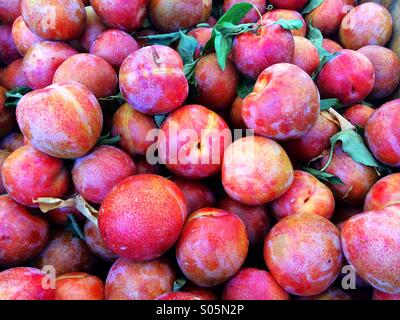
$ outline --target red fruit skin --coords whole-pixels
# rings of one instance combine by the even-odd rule
[[[197,59],[201,56],[201,53],[203,49],[209,40],[210,40],[212,32],[212,28],[206,27],[201,27],[199,28],[195,28],[188,32],[188,35],[194,37],[198,42],[198,44],[195,50],[194,54],[194,58]]]
[[[294,36],[295,47],[292,64],[296,65],[306,72],[311,75],[316,71],[320,63],[319,54],[318,56],[318,51],[315,46],[311,42],[311,41],[301,36]]]
[[[87,88],[80,84],[75,82],[65,83],[61,82],[47,87],[44,89],[31,92],[25,95],[18,104],[16,112],[19,126],[24,135],[34,147],[52,156],[65,159],[78,158],[88,153],[96,143],[100,136],[103,124],[103,115],[99,104],[96,98]]]
[[[98,98],[102,98],[113,95],[117,91],[118,83],[118,78],[116,73],[111,65],[103,59],[91,54],[82,53],[70,57],[59,66],[53,77],[53,83],[67,81],[74,81],[80,83],[85,86]]]
[[[14,132],[9,134],[0,140],[0,149],[4,149],[10,152],[12,152],[21,147],[24,145],[24,138],[22,134],[18,132]]]
[[[215,195],[209,186],[205,183],[196,181],[186,180],[174,176],[171,179],[181,190],[183,192],[188,204],[189,210],[188,212],[190,213],[202,208],[207,207],[213,207],[216,203],[216,199]]]
[[[395,173],[387,176],[381,179],[374,184],[369,191],[365,199],[364,206],[364,211],[372,211],[379,210],[383,209],[388,206],[400,203],[400,173]]]
[[[157,45],[144,47],[136,51],[126,58],[121,67],[119,74],[120,87],[122,95],[129,104],[135,109],[140,112],[153,115],[156,114],[166,114],[180,107],[186,99],[188,95],[188,83],[183,72],[183,63],[181,58],[177,52],[169,47]]]
[[[244,204],[253,205],[261,205],[271,201],[280,196],[288,190],[293,180],[293,167],[286,153],[280,145],[274,141],[267,138],[257,136],[253,137],[250,136],[237,140],[227,148],[224,156],[222,168],[222,183],[225,191],[231,198]]]
[[[190,281],[202,287],[211,287],[219,284],[227,280],[238,271],[244,262],[247,255],[249,242],[247,236],[245,226],[238,216],[223,210],[214,208],[203,208],[191,214],[186,223],[176,247],[176,257],[181,270]]]
[[[68,215],[74,215],[75,219],[78,221],[82,221],[85,219],[83,215],[74,207],[65,207],[63,208],[58,208],[50,211],[46,213],[46,215],[49,221],[54,224],[59,225],[65,226],[67,222],[68,218]],[[72,197],[67,195],[66,198],[69,198]]]
[[[49,288],[44,288],[43,283],[48,284],[48,276],[44,274],[41,270],[35,268],[23,267],[19,267],[6,270],[0,273],[0,300],[55,300],[55,289]]]
[[[317,121],[313,127],[304,135],[300,138],[295,140],[289,141],[284,142],[283,145],[288,154],[295,159],[306,163],[318,156],[325,150],[329,148],[330,144],[330,138],[338,132],[339,128],[337,124],[329,119],[323,115],[325,114],[320,114],[317,119]]]
[[[332,174],[340,178],[343,184],[333,184],[335,185],[328,184],[338,201],[353,205],[360,205],[363,203],[367,193],[374,183],[379,179],[375,169],[373,167],[369,167],[355,161],[347,154],[343,151],[341,145],[336,145],[333,152],[332,161],[325,172]],[[329,155],[325,155],[316,165],[317,170],[323,168],[328,161]]]
[[[330,288],[323,292],[319,294],[314,296],[304,297],[300,297],[299,300],[329,300],[327,301],[337,300],[341,301],[342,300],[352,300],[350,296],[348,294],[341,290],[332,286]]]
[[[56,300],[104,300],[104,284],[102,280],[95,276],[90,275],[86,273],[80,272],[75,272],[71,273],[68,273],[61,276],[56,279]]]
[[[21,15],[21,4],[20,6],[21,1],[19,0],[13,0],[9,1],[2,1],[0,4],[0,21],[2,21],[2,23],[7,24],[13,23],[16,18]]]
[[[272,275],[281,287],[291,294],[302,296],[310,296],[318,294],[324,291],[334,282],[340,271],[343,259],[341,249],[340,232],[330,221],[320,216],[313,214],[298,214],[289,216],[279,221],[272,229],[265,240],[264,251],[264,259]]]
[[[302,9],[308,1],[306,0],[271,0],[268,2],[276,8],[292,10],[298,11]]]
[[[23,205],[31,207],[39,207],[33,201],[40,197],[50,197],[61,198],[66,195],[69,187],[70,178],[68,170],[64,166],[61,160],[52,157],[37,150],[31,146],[26,145],[13,152],[5,161],[2,168],[2,173],[4,186],[11,197],[17,202]]]
[[[146,155],[147,149],[155,142],[147,138],[147,134],[158,129],[153,117],[139,112],[134,109],[127,103],[125,103],[116,111],[113,117],[112,132],[112,136],[120,136],[119,146],[132,156],[139,155]]]
[[[27,79],[27,82],[30,88],[34,90],[42,89],[51,84],[55,73],[59,66],[70,57],[78,53],[75,49],[64,43],[58,42],[43,41],[33,45],[25,55],[23,62],[23,70]]]
[[[227,282],[223,290],[222,300],[290,300],[289,294],[282,289],[274,279],[270,273],[266,271],[254,268],[243,268],[233,277]]]
[[[400,82],[400,59],[395,52],[389,49],[379,46],[371,45],[360,48],[358,51],[366,56],[371,62],[374,68],[375,74],[375,83],[372,91],[369,96],[369,99],[378,100],[387,97],[393,93],[398,86]]]
[[[37,256],[33,262],[34,267],[41,269],[45,266],[51,265],[55,268],[55,272],[57,276],[72,272],[87,272],[89,273],[94,271],[98,261],[96,257],[92,254],[83,240],[73,237],[72,233],[63,231],[56,229],[56,231],[51,235],[48,243],[44,250]]]
[[[106,245],[101,237],[99,229],[94,224],[87,220],[85,224],[84,229],[85,240],[91,252],[103,260],[109,262],[113,262],[119,257],[111,251]]]
[[[0,150],[0,194],[2,194],[6,192],[6,188],[5,190],[2,180],[2,169],[1,171],[4,162],[6,158],[10,155],[10,152],[6,150]]]
[[[341,46],[336,42],[332,40],[327,38],[323,38],[322,47],[330,53],[332,54],[340,51],[343,50],[343,47]]]
[[[232,141],[231,131],[223,118],[214,112],[200,105],[188,105],[178,109],[169,116],[162,124],[158,138],[158,152],[161,163],[166,164],[167,168],[179,176],[184,178],[199,179],[208,177],[218,173],[221,169],[221,165],[225,150]]]
[[[307,25],[304,19],[300,13],[296,11],[284,9],[273,9],[275,10],[268,11],[261,17],[264,19],[278,21],[279,19],[294,20],[301,20],[303,25],[300,29],[296,30],[291,30],[292,35],[295,36],[305,37],[306,35],[307,29]]]
[[[400,294],[391,294],[380,291],[376,289],[374,289],[373,294],[373,300],[400,300]]]
[[[10,25],[0,25],[0,62],[4,63],[6,65],[19,58],[20,58],[20,54],[19,53],[12,37],[12,26]]]
[[[221,111],[230,107],[237,95],[237,87],[239,83],[239,74],[234,65],[227,59],[225,69],[223,72],[218,63],[216,54],[213,53],[202,57],[195,67],[195,72],[194,76],[197,83],[198,95],[196,99],[197,103],[206,106],[215,111]]]
[[[272,202],[270,207],[276,218],[281,219],[284,217],[295,214],[306,213],[316,214],[328,219],[332,217],[335,207],[335,199],[331,190],[316,178],[307,172],[296,170],[294,173],[294,179],[288,191],[280,197]]]
[[[285,63],[273,65],[262,72],[257,81],[252,92],[243,101],[242,116],[247,127],[255,130],[255,133],[272,139],[284,141],[296,139],[300,138],[312,128],[316,122],[319,114],[319,93],[315,85],[309,75],[298,67],[294,65]]]
[[[182,290],[185,292],[187,292],[193,294],[202,298],[202,300],[218,300],[218,298],[217,294],[213,291],[212,292],[212,288],[208,288],[200,287],[191,283],[189,283],[185,285]]]
[[[188,292],[170,292],[163,294],[155,299],[156,300],[200,300],[204,300],[202,297]]]
[[[257,10],[254,8],[249,11],[240,21],[240,23],[253,23],[257,22],[260,18],[260,14],[264,14],[266,11],[265,1],[263,0],[248,0],[244,1],[240,0],[223,0],[223,4],[222,8],[224,14],[225,13],[235,5],[235,4],[243,2],[251,4],[257,8]]]
[[[167,33],[189,28],[194,26],[202,22],[206,22],[210,16],[212,8],[212,0],[185,0],[181,1],[169,0],[149,0],[148,11],[149,17],[152,23],[156,28],[164,33]]]
[[[267,207],[263,206],[252,206],[246,205],[234,200],[227,196],[226,196],[218,201],[218,207],[226,211],[234,214],[238,216],[242,221],[245,225],[249,242],[250,249],[253,249],[259,245],[263,240],[270,229],[270,224]]]
[[[149,174],[142,174],[130,177],[124,180],[116,186],[112,190],[104,199],[99,212],[99,226],[101,235],[107,247],[120,256],[137,261],[147,261],[159,257],[174,245],[180,235],[188,210],[186,200],[181,190],[172,182],[160,176]]]
[[[5,136],[13,130],[16,125],[15,115],[12,109],[5,107],[6,98],[5,95],[7,91],[6,89],[0,86],[0,138]]]
[[[136,156],[134,159],[136,166],[136,170],[137,174],[143,174],[147,173],[154,174],[160,174],[161,170],[160,166],[158,164],[154,164],[154,165],[147,162],[146,157],[140,156]]]
[[[371,284],[375,288],[381,291],[392,294],[396,294],[400,293],[400,205],[393,205],[380,210],[370,211],[354,216],[345,222],[341,232],[343,252],[349,262],[360,276]]]
[[[21,264],[33,258],[43,249],[47,242],[48,238],[48,223],[42,218],[31,215],[24,207],[15,202],[7,195],[2,195],[0,199],[0,265],[3,267],[9,267]]]
[[[256,33],[250,32],[241,34],[235,37],[233,41],[232,52],[232,60],[239,71],[244,75],[255,80],[261,74],[263,70],[274,64],[281,63],[291,63],[292,61],[295,47],[293,37],[290,31],[284,29],[278,25],[272,25],[268,26],[265,26]],[[261,24],[266,25],[273,23],[273,20],[263,19]]]
[[[305,18],[307,25],[311,22],[313,26],[319,29],[324,36],[333,36],[337,35],[342,20],[345,16],[353,7],[346,5],[344,0],[324,0],[321,5],[306,15]]]
[[[17,49],[22,56],[25,56],[29,49],[35,44],[44,41],[44,39],[33,33],[28,27],[20,15],[14,22],[12,26],[12,37]]]
[[[85,52],[89,52],[92,44],[101,33],[107,30],[107,26],[103,22],[101,18],[97,15],[92,6],[86,6],[85,9],[87,17],[87,22],[86,27],[82,34],[78,40],[79,45]]]
[[[353,125],[358,126],[364,129],[369,119],[374,112],[376,110],[368,106],[361,104],[357,104],[352,106],[345,110],[343,114],[345,118],[349,120]]]
[[[171,264],[166,259],[159,259],[147,262],[135,262],[120,257],[112,266],[108,274],[105,286],[105,295],[107,300],[152,300],[163,294],[171,291],[176,277],[175,271]]]
[[[400,167],[400,128],[398,124],[400,120],[400,98],[386,103],[376,110],[368,121],[365,130],[365,137],[369,147],[374,156],[381,162],[390,166]]]
[[[113,29],[109,29],[99,34],[96,38],[92,44],[90,48],[90,53],[104,59],[114,67],[114,69],[118,71],[123,62],[128,56],[140,48],[135,39],[129,34],[121,30]]]
[[[50,40],[67,41],[72,40],[80,36],[85,28],[86,24],[86,14],[82,0],[71,0],[62,3],[58,0],[37,0],[33,2],[29,0],[21,0],[21,10],[22,16],[29,29],[42,38]]]
[[[371,92],[373,88],[375,80],[375,74],[373,66],[366,56],[363,55],[358,52],[344,49],[344,50],[339,51],[339,55],[332,59],[324,65],[316,80],[316,83],[323,98],[337,98],[344,104],[354,104],[366,98]],[[344,78],[343,74],[348,75]]]
[[[350,11],[343,19],[340,26],[339,37],[340,42],[344,48],[355,50],[368,45],[378,45],[383,46],[388,42],[391,37],[393,29],[393,24],[390,12],[384,7],[376,3],[363,3]]]
[[[76,190],[87,200],[97,204],[101,204],[106,195],[110,192],[112,188],[126,178],[135,174],[136,172],[136,167],[134,162],[130,156],[123,151],[115,147],[109,146],[101,146],[96,148],[90,153],[82,158],[77,159],[72,170],[72,177]]]
[[[7,89],[8,90],[10,90],[17,87],[28,87],[28,85],[27,80],[23,71],[22,65],[23,63],[23,59],[17,59],[12,62],[5,68],[4,69],[1,75],[0,81],[0,85]]]
[[[246,126],[243,119],[242,115],[243,99],[238,96],[234,101],[231,107],[230,112],[230,116],[229,118],[231,126],[235,129],[246,129]]]
[[[91,0],[90,2],[93,8],[97,14],[109,27],[123,30],[129,32],[139,29],[143,23],[146,16],[146,6],[149,0],[115,0],[111,1],[103,0]]]

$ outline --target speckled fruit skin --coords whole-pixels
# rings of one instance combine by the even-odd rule
[[[228,147],[224,156],[222,168],[222,182],[224,189],[230,197],[242,203],[250,205],[261,205],[271,201],[280,196],[288,190],[293,180],[293,167],[286,153],[280,145],[274,141],[263,137],[256,136],[254,137],[247,137],[237,140]]]
[[[136,156],[134,159],[136,166],[137,175],[138,174],[143,174],[147,173],[156,174],[160,174],[161,170],[160,165],[156,164],[150,164],[146,159],[146,157],[142,156]]]
[[[189,283],[184,286],[182,290],[182,291],[187,292],[193,294],[202,298],[202,300],[217,300],[219,299],[217,294],[213,291],[213,288],[207,288],[201,287],[189,282]]]
[[[150,0],[148,5],[149,17],[152,23],[156,28],[164,33],[167,33],[189,28],[202,22],[206,22],[210,16],[212,8],[212,0],[185,0],[181,1],[173,0]]]
[[[33,201],[40,197],[51,197],[62,198],[68,192],[70,178],[68,170],[64,166],[61,160],[52,157],[39,151],[31,146],[27,145],[20,148],[13,152],[5,161],[2,168],[3,183],[10,196],[17,202],[26,206],[33,207],[39,207]]]
[[[85,219],[83,215],[74,207],[65,207],[63,208],[57,208],[46,213],[46,216],[51,223],[57,225],[65,226],[67,222],[68,218],[68,215],[74,215],[75,218],[77,222],[83,221]],[[68,195],[64,198],[68,199],[72,197],[74,195]]]
[[[173,246],[180,234],[188,211],[188,207],[184,195],[177,185],[169,180],[160,176],[149,174],[143,174],[130,177],[124,180],[112,189],[103,202],[99,212],[99,226],[101,235],[107,245],[112,251],[120,256],[137,261],[148,261],[160,256]]]
[[[88,88],[97,98],[101,98],[113,95],[117,91],[118,83],[118,78],[116,73],[112,66],[105,60],[94,55],[82,53],[70,57],[60,65],[54,75],[53,83],[67,81],[74,81],[80,83]]]
[[[64,43],[58,42],[43,41],[33,45],[25,55],[23,63],[23,68],[29,87],[35,90],[44,88],[52,83],[53,78],[56,71],[61,64],[70,57],[78,53],[75,49]]]
[[[169,47],[158,45],[151,45],[153,46],[144,47],[134,52],[126,58],[122,65],[119,73],[120,89],[123,96],[128,103],[138,111],[148,114],[163,114],[171,112],[181,106],[188,96],[188,83],[183,72],[183,63],[181,58],[177,52]]]
[[[398,124],[400,120],[400,98],[386,103],[376,110],[372,116],[368,120],[365,130],[365,137],[369,147],[375,157],[380,161],[385,164],[396,167],[400,167],[400,148],[399,144],[400,138],[400,128]]]
[[[367,195],[365,199],[364,206],[364,211],[368,211],[379,210],[391,205],[398,204],[400,203],[400,173],[395,173],[387,176],[381,179],[372,186]]]
[[[375,100],[385,98],[392,94],[398,86],[400,82],[400,59],[395,52],[387,48],[379,46],[371,46],[373,45],[360,48],[358,51],[366,56],[370,60],[373,65],[375,72],[375,83],[372,91],[369,96],[369,99],[373,99]]]
[[[10,155],[10,152],[7,150],[0,150],[0,194],[2,194],[6,192],[6,188],[5,190],[2,180],[2,174],[1,170],[4,162],[6,158]]]
[[[136,170],[135,163],[129,155],[123,151],[113,146],[101,146],[94,149],[92,152],[85,156],[76,160],[72,172],[72,177],[74,185],[77,191],[87,200],[94,203],[101,204],[106,195],[110,192],[112,188],[126,178],[135,174]]]
[[[181,178],[175,176],[170,179],[181,189],[187,201],[189,210],[187,211],[190,213],[202,208],[207,207],[211,207],[215,206],[216,202],[216,198],[214,193],[209,186],[205,183],[197,181],[181,179]]]
[[[400,205],[393,205],[380,210],[367,212],[355,216],[346,221],[341,232],[343,251],[347,259],[361,277],[370,283],[374,288],[387,293],[396,294],[400,293]]]
[[[6,89],[0,86],[0,138],[5,136],[13,130],[16,125],[15,116],[13,110],[9,108],[5,107],[6,98],[5,95],[7,91]]]
[[[44,41],[44,39],[33,33],[28,27],[20,15],[14,22],[12,26],[12,37],[17,49],[23,57],[33,45],[42,41]]]
[[[374,289],[373,294],[373,300],[400,300],[400,294],[391,294],[380,291],[376,289]]]
[[[198,44],[195,50],[194,56],[195,60],[201,56],[201,52],[209,40],[210,40],[212,32],[212,28],[205,27],[201,27],[199,28],[195,28],[188,32],[188,35],[194,37],[198,42]]]
[[[255,133],[273,139],[283,141],[297,139],[304,135],[313,127],[317,120],[320,106],[319,99],[319,93],[314,83],[308,74],[295,65],[283,63],[271,66],[262,72],[257,81],[252,92],[243,100],[242,115],[245,123],[248,128],[254,129]]]
[[[221,169],[221,165],[224,152],[232,140],[231,133],[228,126],[222,118],[214,112],[200,105],[188,105],[178,109],[169,116],[162,124],[160,133],[158,137],[158,153],[161,163],[166,164],[167,168],[176,174],[184,178],[199,179],[208,177],[218,173]]]
[[[222,298],[224,300],[290,300],[289,294],[280,287],[269,272],[260,269],[252,268],[243,268],[225,284],[223,291]]]
[[[21,0],[21,8],[22,16],[29,29],[36,34],[44,38],[49,40],[68,41],[77,38],[83,31],[86,25],[86,13],[82,1],[78,0],[69,0],[71,1],[61,3],[57,0],[37,0],[33,2],[29,0]]]
[[[187,278],[194,283],[202,287],[211,287],[219,284],[227,280],[238,271],[244,262],[248,252],[249,241],[248,240],[245,226],[238,216],[223,210],[214,208],[203,208],[191,214],[186,223],[176,248],[176,256],[180,268]]]
[[[108,274],[105,286],[105,295],[107,300],[152,300],[163,294],[171,291],[176,277],[175,271],[172,265],[166,259],[159,259],[147,262],[135,262],[120,257],[112,266]]]
[[[203,297],[187,292],[168,292],[156,298],[156,300],[200,300],[205,300],[201,298]]]
[[[305,163],[318,156],[326,149],[330,146],[330,138],[334,135],[339,131],[338,125],[334,122],[330,120],[322,114],[320,114],[314,126],[304,135],[299,139],[294,140],[283,143],[285,149],[291,157]]]
[[[322,300],[335,301],[340,300],[338,301],[345,300],[352,300],[350,296],[346,293],[340,289],[339,289],[332,286],[325,291],[317,295],[313,296],[306,297],[302,297],[298,300]]]
[[[318,51],[315,46],[311,42],[311,41],[301,36],[294,36],[295,48],[293,58],[293,64],[299,67],[310,75],[312,75],[317,69],[319,65],[320,61]]]
[[[332,59],[324,65],[316,80],[317,85],[322,97],[325,98],[337,98],[344,104],[354,104],[366,98],[371,92],[373,88],[375,80],[375,74],[373,65],[366,56],[356,51],[348,50],[344,49],[344,50],[339,51],[339,55]],[[343,77],[343,73],[348,76]]]
[[[37,256],[33,262],[34,266],[40,269],[47,265],[50,265],[54,267],[57,276],[72,272],[93,272],[97,263],[97,259],[91,252],[84,241],[78,238],[73,237],[72,233],[59,230],[55,230],[52,234],[48,243],[44,250]]]
[[[240,23],[252,23],[257,22],[260,18],[260,14],[264,14],[266,10],[266,5],[265,7],[266,2],[263,0],[248,0],[244,1],[240,0],[225,0],[223,1],[223,5],[222,7],[223,13],[225,13],[235,5],[235,4],[243,2],[249,3],[256,7],[258,9],[253,8],[241,19]]]
[[[3,267],[9,267],[21,264],[33,258],[43,249],[47,242],[48,238],[48,223],[42,218],[31,215],[24,207],[14,202],[7,194],[0,196],[0,265]]]
[[[232,62],[227,59],[225,69],[223,72],[218,63],[216,54],[214,53],[202,57],[196,65],[194,76],[197,83],[198,95],[196,98],[196,102],[200,104],[208,107],[213,110],[220,111],[227,109],[233,102],[237,95],[237,88],[239,81],[239,74]]]
[[[368,121],[371,116],[375,111],[376,110],[368,106],[361,104],[356,104],[346,109],[344,113],[343,114],[346,119],[350,121],[353,125],[358,126],[364,129]]]
[[[21,57],[14,42],[12,36],[12,26],[10,25],[0,25],[0,62],[2,62],[7,65],[13,61]]]
[[[0,4],[0,21],[2,21],[2,23],[7,24],[11,23],[21,14],[21,10],[20,5],[21,1],[19,0],[7,0],[5,1],[1,1]]]
[[[278,283],[289,293],[301,296],[309,296],[319,294],[328,288],[333,282],[339,274],[343,258],[341,249],[340,232],[329,220],[320,216],[313,214],[298,214],[289,216],[279,221],[272,229],[265,240],[264,251],[264,259],[272,275]]]
[[[243,99],[238,96],[234,101],[231,107],[229,116],[230,124],[234,129],[245,129],[246,127],[242,115]]]
[[[86,273],[80,272],[76,272],[72,273],[68,273],[61,276],[56,279],[56,300],[104,300],[104,284],[102,280],[95,276],[90,275]]]
[[[332,161],[325,172],[330,173],[340,178],[343,184],[339,184],[329,185],[337,200],[352,205],[359,205],[363,203],[367,193],[374,183],[379,179],[375,169],[373,167],[369,167],[355,161],[347,154],[343,151],[341,146],[339,144],[335,146],[333,154]],[[330,155],[325,155],[315,166],[320,170],[327,162]]]
[[[90,53],[100,57],[105,60],[113,66],[115,70],[119,70],[119,69],[123,62],[128,56],[140,48],[135,39],[129,34],[121,30],[114,29],[110,29],[103,32],[97,36],[95,40],[92,44],[90,48]]]
[[[0,273],[0,300],[55,300],[55,289],[43,287],[43,283],[48,284],[48,277],[40,269],[25,267],[19,267],[6,270]]]
[[[294,20],[301,20],[303,24],[303,25],[300,29],[296,30],[291,30],[292,35],[295,36],[299,36],[304,37],[306,36],[307,28],[307,24],[306,24],[304,19],[300,13],[296,11],[284,9],[273,9],[275,10],[268,11],[262,16],[264,20],[265,19],[269,20],[278,21],[279,19]]]
[[[270,0],[269,3],[270,4],[274,6],[276,8],[292,10],[298,11],[302,9],[308,1],[306,0]]]
[[[24,142],[24,138],[22,134],[18,132],[12,132],[0,140],[0,149],[4,149],[10,152],[12,152],[21,147],[25,144]]]
[[[90,2],[93,8],[96,12],[109,27],[123,30],[129,32],[136,30],[140,28],[146,16],[146,6],[149,0],[115,0],[111,1],[105,0],[91,0]]]
[[[261,23],[265,26],[255,33],[251,32],[241,34],[235,37],[233,41],[232,52],[232,60],[239,71],[244,75],[255,80],[266,68],[274,64],[281,63],[291,63],[293,58],[294,50],[294,42],[293,37],[290,31],[284,29],[278,25],[268,25],[274,22],[274,20],[263,19]]]
[[[323,38],[322,47],[330,53],[332,54],[336,52],[343,50],[343,47],[341,46],[336,42],[332,40],[327,38]]]
[[[218,201],[218,208],[222,209],[226,211],[237,215],[242,221],[245,225],[249,242],[250,249],[256,248],[263,240],[265,236],[268,232],[270,228],[270,223],[269,214],[268,210],[266,206],[251,206],[243,204],[227,196],[225,196]]]
[[[17,87],[28,87],[27,79],[26,78],[22,67],[23,59],[19,59],[15,60],[6,67],[3,71],[0,78],[0,85],[9,90],[10,90]]]
[[[354,7],[346,6],[345,1],[341,0],[324,0],[322,4],[305,16],[305,18],[307,25],[311,22],[313,26],[319,29],[324,36],[333,36],[337,34],[339,30],[340,25],[344,16]]]
[[[89,248],[92,253],[103,260],[109,262],[113,262],[119,257],[111,251],[106,245],[101,237],[99,229],[91,222],[87,220],[85,224],[84,229],[85,241]]]
[[[294,179],[288,191],[280,197],[271,203],[271,209],[277,219],[281,219],[284,217],[295,214],[306,213],[316,214],[328,219],[332,217],[335,207],[335,200],[332,191],[324,184],[312,175],[304,171],[296,170],[294,173]]]
[[[85,9],[87,17],[87,21],[86,28],[78,39],[78,42],[80,46],[85,52],[89,52],[91,46],[97,37],[99,35],[103,32],[107,30],[107,28],[102,19],[99,17],[91,6],[87,6]]]
[[[147,150],[154,142],[146,139],[146,136],[150,131],[158,129],[153,117],[139,112],[132,108],[129,104],[125,103],[116,111],[113,117],[112,134],[114,136],[119,136],[122,138],[119,142],[120,147],[132,156],[139,155],[145,155]]]
[[[351,10],[342,20],[339,32],[339,39],[341,44],[346,48],[356,50],[364,46],[371,45],[379,45],[384,46],[390,39],[393,29],[392,17],[386,8],[376,3],[364,3]]]
[[[80,84],[75,82],[67,83],[62,82],[28,93],[19,101],[16,112],[18,124],[22,132],[34,147],[46,153],[55,157],[67,159],[80,157],[86,154],[96,143],[100,136],[103,124],[103,115],[99,104],[96,98],[87,88]]]

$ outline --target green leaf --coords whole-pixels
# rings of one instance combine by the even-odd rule
[[[332,107],[332,108],[336,110],[339,109],[346,107],[342,104],[340,102],[337,98],[332,98],[330,99],[324,99],[320,100],[320,110],[322,111],[327,110]]]
[[[304,167],[303,170],[308,172],[314,176],[321,181],[330,183],[331,184],[344,184],[339,177],[336,176],[332,174],[318,170],[312,168]]]
[[[187,279],[185,278],[180,278],[176,280],[173,285],[173,292],[177,292],[181,290],[186,284],[187,283]]]
[[[107,133],[106,135],[100,137],[97,143],[97,146],[104,145],[114,145],[120,141],[121,139],[121,137],[119,135],[114,137],[111,136],[111,133]]]
[[[337,53],[330,54],[326,56],[323,56],[317,69],[313,74],[312,77],[313,80],[315,80],[321,71],[324,66],[330,61],[339,55],[341,54],[339,52],[335,52]]]
[[[111,101],[115,102],[114,101],[118,103],[119,104],[123,104],[125,101],[120,91],[117,95],[107,96],[109,97],[100,98],[97,100],[102,101]]]
[[[223,70],[224,72],[226,65],[226,61],[229,54],[231,50],[232,44],[232,38],[230,37],[224,37],[222,34],[218,33],[215,38],[215,44],[214,44],[216,52],[218,63],[222,71]]]
[[[177,50],[181,56],[184,63],[184,64],[193,63],[194,59],[194,53],[196,48],[198,44],[198,41],[193,37],[189,35],[187,35],[183,32],[179,30],[180,36],[180,38]]]
[[[84,233],[82,231],[73,214],[69,214],[67,215],[66,230],[72,233],[73,237],[78,238],[84,241],[85,241]]]
[[[325,0],[310,0],[306,6],[303,9],[301,13],[303,15],[307,14],[319,7],[324,1]]]
[[[303,23],[301,20],[297,19],[288,20],[284,19],[280,19],[272,23],[272,25],[276,25],[275,24],[279,25],[283,28],[287,30],[298,30],[302,28],[303,27]]]
[[[185,64],[183,68],[184,73],[188,81],[188,83],[196,87],[197,85],[197,83],[194,76],[195,74],[195,68],[199,60],[199,59],[196,60],[190,63]]]
[[[374,108],[374,105],[364,100],[363,99],[360,103],[360,104]]]
[[[239,23],[244,16],[253,8],[253,5],[249,3],[243,2],[236,4],[229,9],[225,14],[221,16],[221,18],[217,21],[216,26],[221,23],[224,22],[230,22],[234,24],[239,24]]]
[[[163,114],[161,115],[155,115],[154,118],[156,123],[158,127],[159,128],[160,128],[167,117],[168,115]]]
[[[322,47],[323,40],[323,36],[321,32],[318,28],[314,27],[313,27],[311,23],[309,23],[307,35],[307,38],[317,47]]]
[[[178,31],[176,32],[164,34],[151,35],[141,36],[137,37],[140,39],[145,39],[148,41],[146,41],[149,45],[153,45],[155,44],[169,46],[180,39],[182,31]]]
[[[255,81],[251,79],[245,78],[243,77],[239,83],[238,85],[237,92],[238,96],[243,99],[249,94],[252,92],[254,87]]]
[[[8,91],[5,93],[6,101],[4,105],[11,108],[14,107],[16,107],[21,98],[26,94],[32,91],[30,88],[26,87],[17,87],[13,89]]]

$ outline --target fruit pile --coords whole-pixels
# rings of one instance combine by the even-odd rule
[[[300,299],[327,300],[371,299],[381,300],[400,299],[400,99],[396,99],[400,80],[400,4],[396,1],[317,0],[67,0],[0,0],[0,299],[96,300],[109,299],[210,300],[277,300]]]

